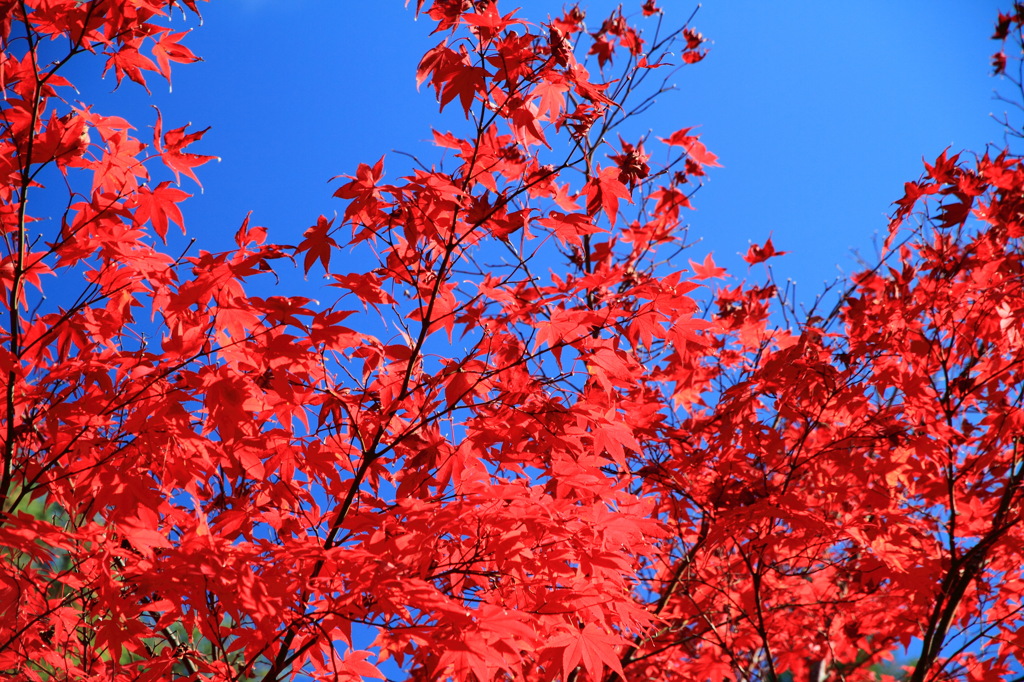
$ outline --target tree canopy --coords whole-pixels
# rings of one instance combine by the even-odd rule
[[[702,179],[719,164],[692,126],[626,138],[623,123],[641,118],[675,72],[704,60],[708,42],[688,20],[677,26],[653,0],[593,18],[577,5],[545,21],[490,0],[416,0],[437,40],[415,69],[417,79],[447,113],[452,129],[432,131],[436,159],[369,159],[332,183],[340,214],[316,217],[291,245],[242,215],[230,250],[214,253],[175,235],[185,222],[180,206],[210,160],[202,122],[126,121],[78,100],[67,64],[94,60],[120,84],[142,86],[198,59],[166,21],[173,12],[198,18],[198,0],[0,0],[0,233],[0,395],[0,672],[25,680],[362,680],[400,673],[412,680],[948,680],[1024,680],[1024,491],[1024,336],[1024,164],[1012,148],[943,153],[902,189],[879,257],[802,311],[772,281],[729,281],[712,257],[689,259],[682,230]],[[1024,5],[996,17],[994,68],[1019,90]],[[314,292],[271,288],[276,276],[293,269],[326,282]],[[768,238],[749,247],[744,260],[756,266],[784,253]]]

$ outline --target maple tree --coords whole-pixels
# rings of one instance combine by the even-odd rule
[[[172,225],[184,229],[182,183],[213,157],[192,150],[206,131],[166,127],[158,111],[146,142],[127,121],[76,101],[65,67],[71,59],[103,59],[105,72],[139,85],[197,58],[165,21],[172,12],[198,16],[196,0],[0,0],[0,139],[2,256],[0,547],[0,672],[26,680],[383,679],[385,662],[423,680],[562,680],[1005,679],[1022,673],[1022,428],[1024,166],[1009,149],[968,160],[943,152],[897,203],[882,258],[804,316],[786,308],[773,281],[701,288],[726,274],[710,257],[678,262],[690,198],[716,159],[689,127],[657,136],[612,139],[667,87],[666,73],[704,58],[703,37],[689,25],[668,32],[654,0],[595,22],[577,6],[540,25],[493,1],[416,0],[440,40],[420,61],[416,74],[461,132],[434,131],[445,160],[388,180],[387,159],[361,165],[335,184],[343,215],[316,218],[294,246],[278,244],[245,217],[229,252],[173,251]],[[260,278],[294,265],[338,295],[328,306],[302,296],[258,296]],[[996,39],[1021,47],[1024,7],[998,18]],[[751,266],[781,255],[769,237],[746,253]],[[373,265],[349,271],[346,248]],[[36,196],[59,208],[54,215],[35,214]],[[1020,60],[998,53],[997,72]]]

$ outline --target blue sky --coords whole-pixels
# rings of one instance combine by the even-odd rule
[[[884,231],[891,202],[901,196],[904,182],[919,177],[922,157],[932,160],[945,148],[983,150],[986,143],[1001,140],[1001,128],[988,115],[1004,106],[991,98],[998,80],[988,77],[989,59],[997,44],[989,38],[1000,3],[985,0],[916,2],[799,2],[773,3],[711,0],[698,14],[697,24],[715,44],[709,58],[685,75],[686,96],[671,107],[702,122],[707,144],[724,163],[698,198],[692,228],[721,254],[735,254],[747,239],[759,240],[773,230],[776,246],[792,253],[775,264],[777,276],[798,279],[801,296],[813,296],[824,280],[835,277],[837,264],[849,271],[854,265],[850,248],[873,255],[872,236]]]
[[[665,135],[681,127],[699,125],[703,140],[722,162],[696,197],[689,237],[703,240],[689,256],[696,260],[709,250],[736,275],[747,273],[737,253],[773,234],[775,245],[791,254],[774,262],[776,278],[798,280],[800,299],[810,300],[825,281],[853,268],[852,248],[871,258],[873,236],[884,230],[891,202],[900,196],[904,182],[919,177],[922,158],[933,159],[945,148],[978,150],[1001,139],[1001,127],[988,116],[1007,107],[992,97],[999,80],[989,77],[989,58],[998,46],[990,38],[997,10],[1006,4],[995,0],[834,3],[802,0],[774,4],[749,0],[708,0],[698,12],[693,25],[712,41],[708,59],[677,72],[676,88],[640,121],[637,131]],[[185,41],[205,62],[176,68],[172,92],[154,78],[152,88],[168,129],[186,123],[213,128],[196,150],[223,158],[198,170],[206,192],[184,204],[190,233],[204,249],[225,248],[247,210],[280,242],[293,244],[317,216],[342,209],[327,180],[386,154],[391,179],[408,169],[408,161],[391,150],[415,153],[429,165],[441,155],[427,143],[431,127],[458,130],[462,119],[453,109],[439,116],[431,90],[416,91],[413,72],[422,53],[440,40],[398,0],[373,2],[234,0],[204,6],[205,23]],[[151,102],[132,83],[109,95],[114,83],[76,74],[75,81],[97,87],[81,95],[107,113],[120,113],[141,127],[152,123]],[[561,13],[562,2],[501,0],[503,12],[522,5],[520,16],[536,20]],[[662,0],[668,26],[680,24],[694,10],[694,2]],[[617,2],[589,2],[589,20],[596,27]],[[626,13],[637,11],[640,0],[624,4]]]
[[[781,4],[741,0],[709,0],[698,12],[693,25],[712,41],[709,58],[676,74],[677,91],[664,97],[640,124],[663,135],[684,126],[699,125],[705,142],[723,163],[696,198],[689,236],[703,239],[694,254],[713,250],[717,259],[739,275],[747,270],[736,254],[773,233],[776,246],[791,253],[775,263],[777,278],[798,280],[800,298],[810,300],[824,281],[854,266],[851,248],[871,256],[873,236],[883,230],[890,203],[901,195],[903,183],[920,175],[922,157],[931,160],[947,147],[979,150],[1001,139],[1001,129],[988,115],[1006,107],[991,97],[998,81],[988,77],[988,60],[997,45],[989,39],[999,3],[993,0],[832,3],[793,1]],[[400,1],[361,3],[297,0],[287,3],[245,0],[213,3],[204,9],[205,23],[187,42],[206,61],[176,70],[171,97],[155,86],[168,127],[186,122],[213,127],[202,149],[224,159],[200,170],[206,193],[187,204],[188,225],[201,243],[229,237],[247,210],[280,241],[290,242],[320,214],[340,209],[326,180],[396,149],[417,154],[428,164],[440,155],[426,143],[430,127],[457,128],[460,121],[454,111],[439,116],[430,91],[416,92],[413,72],[421,54],[440,39],[428,35],[429,21],[416,21]],[[563,3],[534,0],[501,4],[504,10],[523,4],[520,15],[534,20],[560,13]],[[683,22],[694,3],[663,0],[667,25]],[[590,2],[591,23],[597,24],[617,2]],[[406,159],[393,155],[386,162],[394,177],[406,168]]]

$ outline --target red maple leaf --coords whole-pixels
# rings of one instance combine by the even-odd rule
[[[688,261],[695,275],[694,279],[701,280],[703,279],[716,278],[724,279],[726,275],[726,270],[716,265],[712,257],[712,253],[708,253],[702,263],[698,263],[692,260]]]
[[[562,650],[561,663],[564,676],[568,676],[580,665],[592,678],[599,679],[606,666],[610,668],[625,680],[625,675],[616,649],[627,643],[622,637],[605,631],[592,622],[577,631],[560,635],[552,639],[548,646]]]
[[[152,224],[154,231],[166,242],[169,221],[178,225],[184,234],[184,219],[177,204],[192,196],[177,188],[171,186],[170,181],[163,181],[152,190],[142,185],[129,202],[135,206],[134,220],[136,224],[141,225],[148,221]]]
[[[171,78],[170,62],[183,63],[190,63],[201,61],[192,51],[180,44],[181,40],[188,35],[189,31],[173,33],[168,29],[160,32],[160,37],[155,42],[152,48],[153,55],[156,59],[158,67],[158,72],[170,82]]]
[[[165,165],[175,173],[176,180],[180,184],[180,172],[193,179],[201,188],[202,186],[192,169],[213,160],[220,160],[218,156],[202,155],[184,152],[184,148],[201,139],[210,128],[191,133],[184,133],[189,124],[162,134],[162,116],[157,108],[157,119],[154,125],[153,145],[159,153]]]
[[[631,195],[626,185],[619,179],[620,171],[617,167],[611,166],[603,169],[599,168],[596,176],[592,177],[583,188],[587,198],[587,211],[592,216],[603,210],[613,227],[617,217],[619,200],[624,199],[632,203]]]
[[[689,135],[689,133],[694,127],[690,127],[678,130],[667,138],[658,138],[663,142],[671,146],[682,146],[686,151],[690,159],[702,166],[720,166],[717,162],[718,157],[708,151],[704,145],[699,140],[699,136]]]
[[[774,246],[770,237],[769,237],[764,245],[753,244],[749,247],[748,251],[742,258],[750,264],[754,264],[762,262],[773,257],[784,255],[789,252],[784,251],[780,252],[776,251]]]
[[[333,225],[333,219],[329,221],[322,214],[318,219],[316,224],[305,231],[303,240],[296,248],[296,253],[306,252],[303,264],[306,275],[314,263],[319,259],[325,271],[329,273],[329,264],[332,250],[339,246],[329,234]]]

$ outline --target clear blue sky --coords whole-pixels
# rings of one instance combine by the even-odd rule
[[[689,235],[703,239],[690,258],[713,250],[717,260],[741,276],[747,269],[736,254],[773,233],[776,246],[792,254],[775,262],[776,277],[798,279],[801,299],[811,299],[823,281],[852,268],[851,247],[871,255],[873,235],[885,229],[885,218],[904,183],[920,175],[922,157],[932,159],[948,146],[978,150],[1001,139],[1001,129],[988,115],[1006,107],[991,97],[998,81],[988,76],[990,55],[997,47],[990,37],[997,9],[1010,3],[993,0],[912,0],[847,3],[794,0],[779,4],[753,0],[708,0],[697,14],[693,25],[712,41],[709,58],[678,73],[678,91],[665,97],[640,123],[660,134],[699,124],[705,142],[723,163],[696,198]],[[198,170],[206,192],[185,204],[186,222],[201,248],[224,248],[248,209],[278,242],[294,243],[319,214],[342,209],[327,180],[397,149],[419,155],[428,164],[440,157],[426,142],[432,127],[457,130],[461,120],[454,109],[439,117],[430,90],[415,91],[414,70],[421,54],[440,40],[398,0],[352,2],[333,0],[218,0],[204,7],[205,24],[185,41],[205,62],[175,68],[173,93],[154,78],[152,88],[168,129],[189,122],[213,129],[195,150],[223,158]],[[81,96],[107,113],[120,113],[140,127],[153,122],[148,100],[130,83],[110,97],[111,78]],[[522,5],[521,16],[538,20],[562,12],[562,2],[500,0],[503,11]],[[661,0],[668,26],[684,22],[696,3],[680,0]],[[591,23],[596,27],[616,2],[589,2]],[[408,160],[392,154],[386,164],[392,179],[408,168]],[[627,13],[636,11],[642,2],[634,0],[623,5]],[[96,81],[76,73],[76,82]]]

